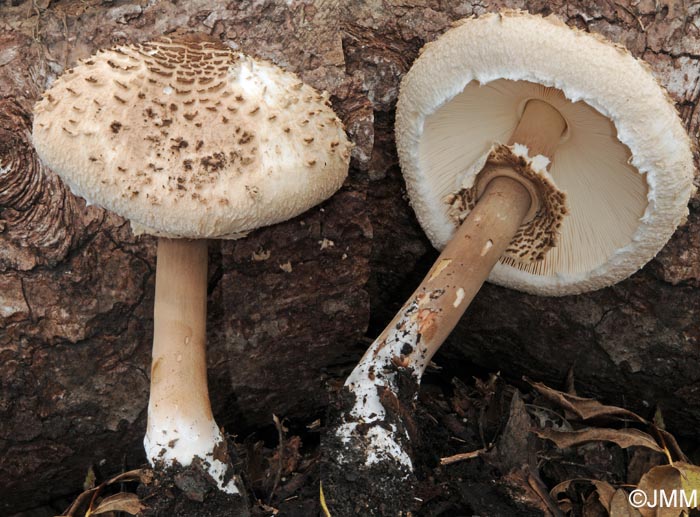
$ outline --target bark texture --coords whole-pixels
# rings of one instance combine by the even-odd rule
[[[31,106],[43,89],[67,67],[101,47],[147,39],[176,30],[201,30],[300,74],[305,81],[328,92],[355,145],[351,175],[344,188],[327,203],[294,220],[253,233],[246,239],[210,245],[208,360],[212,404],[218,422],[233,433],[271,422],[271,413],[309,420],[323,410],[325,381],[346,374],[368,344],[361,339],[369,325],[372,337],[390,320],[437,255],[422,234],[407,203],[393,145],[393,112],[400,80],[421,48],[459,18],[507,7],[559,15],[571,25],[602,34],[646,60],[676,102],[689,131],[696,140],[700,131],[700,5],[687,0],[555,1],[366,0],[361,2],[281,1],[272,2],[36,0],[0,2],[0,458],[0,514],[11,513],[79,487],[90,464],[116,465],[141,462],[151,345],[155,239],[134,238],[124,220],[73,197],[51,171],[40,166],[30,144]],[[559,299],[538,298],[486,285],[441,353],[443,358],[455,358],[517,377],[524,374],[552,383],[561,382],[573,367],[579,391],[648,415],[658,405],[663,409],[667,425],[678,434],[692,435],[700,421],[700,198],[692,201],[690,219],[652,264],[620,285],[591,294]]]

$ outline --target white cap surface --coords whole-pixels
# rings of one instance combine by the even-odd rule
[[[450,239],[458,223],[450,215],[450,203],[456,193],[471,188],[493,145],[507,143],[528,100],[539,99],[554,105],[568,124],[548,171],[556,187],[567,195],[568,214],[564,217],[556,244],[540,261],[520,261],[505,256],[492,271],[489,281],[535,294],[556,295],[575,294],[604,287],[628,277],[656,255],[686,216],[694,169],[690,142],[672,103],[643,62],[637,61],[625,50],[590,34],[569,28],[556,18],[535,16],[515,10],[463,21],[425,48],[401,84],[396,119],[397,148],[412,205],[423,228],[434,245],[441,250]]]
[[[205,238],[226,238],[294,217],[332,195],[341,186],[347,174],[350,146],[341,123],[329,105],[327,96],[302,83],[296,75],[285,72],[273,64],[245,56],[216,41],[187,37],[123,46],[97,53],[62,75],[36,104],[33,133],[34,146],[42,160],[63,178],[73,192],[130,220],[135,231],[170,237]]]

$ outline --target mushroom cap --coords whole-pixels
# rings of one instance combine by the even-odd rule
[[[190,36],[122,46],[96,53],[59,77],[36,105],[33,132],[34,145],[41,159],[64,179],[73,192],[130,220],[135,231],[176,238],[228,238],[294,217],[332,195],[341,186],[347,174],[351,146],[339,120],[329,105],[328,97],[273,64],[234,51],[217,41]]]
[[[492,146],[508,142],[529,99],[541,99],[555,107],[568,123],[548,170],[557,188],[565,193],[569,212],[563,219],[557,244],[538,261],[520,262],[505,257],[493,268],[489,281],[534,294],[551,295],[575,294],[604,287],[628,277],[653,258],[687,216],[694,169],[690,142],[671,100],[644,65],[623,49],[596,36],[570,28],[552,16],[545,18],[518,11],[509,11],[461,21],[434,42],[427,44],[402,82],[396,114],[396,136],[398,152],[411,203],[424,230],[438,250],[446,245],[458,224],[449,216],[449,202],[459,190],[471,188]]]

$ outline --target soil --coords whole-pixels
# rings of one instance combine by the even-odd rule
[[[57,74],[103,47],[146,40],[182,28],[209,34],[245,52],[280,64],[317,88],[327,91],[355,146],[350,176],[343,189],[322,206],[293,220],[252,233],[246,239],[212,243],[210,250],[208,369],[212,407],[219,423],[259,457],[273,457],[279,441],[270,413],[288,417],[287,446],[299,439],[299,463],[271,490],[278,467],[261,462],[250,482],[252,496],[288,515],[317,515],[319,426],[305,429],[323,413],[326,381],[343,380],[365,350],[364,336],[376,336],[406,300],[437,257],[409,205],[394,146],[394,110],[401,80],[425,43],[434,40],[458,19],[511,7],[559,17],[570,26],[601,35],[625,47],[649,65],[676,104],[690,135],[699,134],[700,11],[694,2],[490,0],[485,1],[443,0],[360,2],[257,1],[253,2],[94,0],[0,0],[0,171],[0,370],[0,516],[32,508],[31,517],[52,517],[63,512],[81,488],[90,464],[100,480],[144,462],[142,442],[148,403],[156,240],[134,237],[124,220],[71,195],[54,174],[40,164],[30,144],[32,105]],[[635,410],[649,419],[660,406],[669,429],[695,441],[700,421],[698,373],[700,366],[700,194],[691,202],[688,222],[648,267],[613,288],[567,298],[539,298],[486,284],[441,351],[444,363],[470,358],[482,380],[497,370],[513,381],[523,375],[557,386],[574,367],[579,387],[590,396]],[[440,469],[430,467],[443,452],[428,441],[416,481],[429,480],[443,495],[427,500],[418,512],[444,501],[447,514],[469,513],[484,498],[484,515],[512,496],[493,492],[514,465],[495,467],[481,457]],[[562,472],[583,470],[558,458],[546,460],[540,474],[549,488]],[[438,378],[447,405],[454,399],[451,376],[476,389],[469,374],[455,369]],[[494,435],[462,443],[448,430],[448,445],[461,452],[487,445]],[[527,440],[513,431],[509,450],[521,451]],[[432,385],[425,379],[419,412]],[[515,381],[527,404],[529,388]],[[446,423],[465,418],[453,410]],[[508,477],[522,484],[524,472]]]
[[[532,384],[518,380],[506,380],[495,374],[469,379],[463,365],[448,364],[445,370],[433,365],[424,376],[417,401],[405,397],[403,410],[411,409],[412,449],[416,475],[403,482],[396,472],[348,468],[340,469],[331,459],[338,445],[324,437],[324,454],[321,458],[321,436],[333,436],[323,426],[325,421],[334,421],[334,413],[350,402],[347,392],[337,389],[330,414],[312,422],[281,422],[275,427],[257,429],[235,445],[230,441],[229,454],[240,459],[236,462],[248,491],[246,504],[241,498],[226,496],[214,488],[197,468],[173,470],[145,484],[110,487],[112,492],[125,490],[135,492],[146,507],[141,516],[205,517],[234,516],[257,517],[277,516],[292,517],[325,516],[319,501],[319,481],[323,476],[327,504],[333,517],[369,516],[404,517],[452,517],[478,515],[487,517],[608,515],[593,485],[580,479],[593,479],[618,487],[634,485],[652,466],[667,463],[665,455],[639,447],[622,448],[604,439],[561,449],[537,436],[537,429],[561,429],[582,425],[551,401],[564,393],[554,390],[546,397]],[[46,507],[13,517],[51,517],[60,513]],[[440,460],[461,453],[470,453],[468,458],[443,465]],[[697,450],[697,443],[683,443],[685,450]],[[615,433],[609,420],[601,431]],[[615,412],[599,411],[603,420]],[[629,416],[619,427],[632,426]]]
[[[142,501],[149,507],[142,513],[144,517],[168,516],[177,517],[221,517],[234,515],[244,517],[250,517],[249,505],[237,496],[231,496],[211,487],[204,495],[201,501],[193,499],[188,494],[177,487],[175,478],[169,476],[160,479],[156,486],[140,485],[137,492]],[[205,481],[199,477],[199,472],[184,471],[179,473],[181,479],[190,477],[192,483],[198,484]]]
[[[341,420],[340,415],[349,414],[355,402],[355,396],[344,386],[330,406],[327,422],[329,426],[323,437],[321,468],[324,496],[331,515],[361,515],[365,516],[407,515],[418,506],[414,493],[417,482],[415,475],[398,462],[388,461],[366,467],[366,456],[361,451],[365,448],[362,439],[355,437],[356,441],[345,445],[337,434],[333,423],[348,422],[349,418]],[[415,411],[415,395],[418,387],[412,374],[406,368],[395,368],[399,387],[399,399],[386,387],[379,395],[384,404],[386,414],[384,419],[370,424],[358,425],[357,431],[361,434],[368,432],[371,427],[378,425],[388,428],[393,425],[396,430],[395,434],[402,448],[409,453],[421,445],[413,415]],[[411,438],[410,443],[404,443],[405,430]],[[342,463],[336,460],[342,456]]]
[[[138,486],[137,493],[141,501],[148,507],[142,512],[144,517],[187,517],[195,515],[203,517],[221,517],[235,515],[242,517],[250,517],[249,504],[247,493],[231,495],[219,490],[216,485],[201,467],[199,463],[194,463],[188,467],[175,466],[164,471],[159,471],[148,484],[142,483]],[[234,442],[229,441],[228,458],[237,458]],[[233,461],[234,466],[240,467],[239,462]]]

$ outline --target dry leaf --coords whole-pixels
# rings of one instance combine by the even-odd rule
[[[115,483],[130,482],[139,482],[147,485],[151,483],[153,479],[153,471],[150,469],[137,469],[128,471],[118,475],[110,479],[103,484],[110,485]]]
[[[700,467],[681,462],[677,462],[672,465],[664,465],[653,468],[643,476],[639,483],[638,488],[646,497],[647,503],[639,508],[642,517],[677,517],[685,510],[692,508],[698,508],[700,501],[698,497],[700,490]]]
[[[595,441],[603,441],[615,443],[622,448],[627,448],[633,446],[640,446],[659,452],[663,452],[663,450],[652,437],[647,434],[635,429],[628,429],[586,428],[581,430],[569,432],[556,431],[551,429],[546,429],[534,430],[539,437],[550,440],[556,444],[558,448],[566,448],[585,443]]]
[[[609,512],[604,508],[599,499],[597,492],[593,492],[584,500],[581,513],[582,517],[609,517]]]
[[[667,431],[658,427],[654,426],[653,429],[659,434],[663,444],[673,455],[676,459],[682,462],[686,462],[690,461],[680,448],[674,436]]]
[[[682,451],[673,436],[663,428],[653,424],[636,414],[628,410],[614,406],[603,405],[595,399],[585,398],[552,389],[541,383],[538,383],[525,379],[536,391],[546,399],[576,416],[583,421],[594,418],[604,418],[618,420],[630,420],[648,425],[657,433],[664,446],[669,450],[673,457],[681,461],[687,462],[688,458]],[[660,413],[657,411],[655,418],[659,418]]]
[[[529,485],[535,494],[536,493],[542,502],[553,516],[560,517],[564,517],[560,510],[547,491],[546,485],[544,483],[541,479],[537,471],[530,467],[526,467],[527,479]]]
[[[102,483],[96,487],[85,491],[77,497],[63,515],[69,517],[78,517],[78,513],[90,501],[106,486],[117,483],[130,482],[140,482],[144,484],[150,484],[153,479],[153,471],[150,469],[136,469],[118,475]],[[86,515],[94,514],[96,510],[88,510]]]
[[[559,413],[559,408],[553,409],[553,408],[531,404],[527,404],[527,412],[534,420],[538,428],[551,428],[562,431],[569,431],[573,430],[573,427],[565,417],[563,412]]]
[[[557,502],[560,510],[566,515],[570,515],[573,510],[574,507],[570,499],[564,499]]]
[[[83,490],[86,491],[95,488],[96,482],[96,476],[94,470],[92,466],[90,466],[86,475],[86,477],[83,482]]]
[[[665,465],[669,463],[667,456],[664,454],[644,448],[634,448],[628,452],[628,456],[626,474],[625,480],[627,484],[636,486],[639,482],[644,474],[656,466]]]
[[[147,507],[142,504],[137,495],[132,493],[118,493],[102,500],[96,508],[86,513],[86,517],[90,515],[95,515],[110,512],[124,512],[133,515],[137,515]]]
[[[561,502],[567,499],[559,499],[560,494],[565,494],[573,483],[589,483],[593,485],[598,496],[598,500],[605,510],[609,512],[611,501],[616,489],[606,482],[593,479],[580,478],[563,481],[550,490],[550,496],[553,500],[558,501],[561,509]]]
[[[597,480],[591,480],[591,483],[595,486],[598,497],[600,502],[607,511],[610,512],[612,502],[616,489],[606,482]]]
[[[97,487],[89,490],[82,492],[73,502],[69,507],[62,515],[69,517],[76,517],[77,513],[81,508],[86,507],[88,503],[91,499],[94,492],[98,490]]]
[[[629,494],[624,490],[618,489],[614,494],[611,500],[610,511],[610,517],[640,517],[640,512],[629,503]]]
[[[527,411],[519,392],[515,390],[510,404],[508,420],[496,444],[496,448],[499,468],[503,471],[508,471],[523,465],[529,465],[533,467],[538,464],[537,452],[533,446],[533,441],[530,431],[532,421]]]
[[[613,418],[619,420],[632,420],[642,423],[648,423],[645,419],[628,410],[614,406],[606,406],[594,399],[581,397],[558,391],[548,387],[541,383],[532,382],[527,379],[526,380],[538,393],[551,402],[574,414],[584,421],[593,418]]]
[[[553,501],[536,471],[527,466],[523,466],[522,468],[514,469],[502,476],[500,481],[507,487],[512,498],[516,501],[529,507],[536,508],[540,510],[544,516],[551,517],[565,517],[556,501]]]

